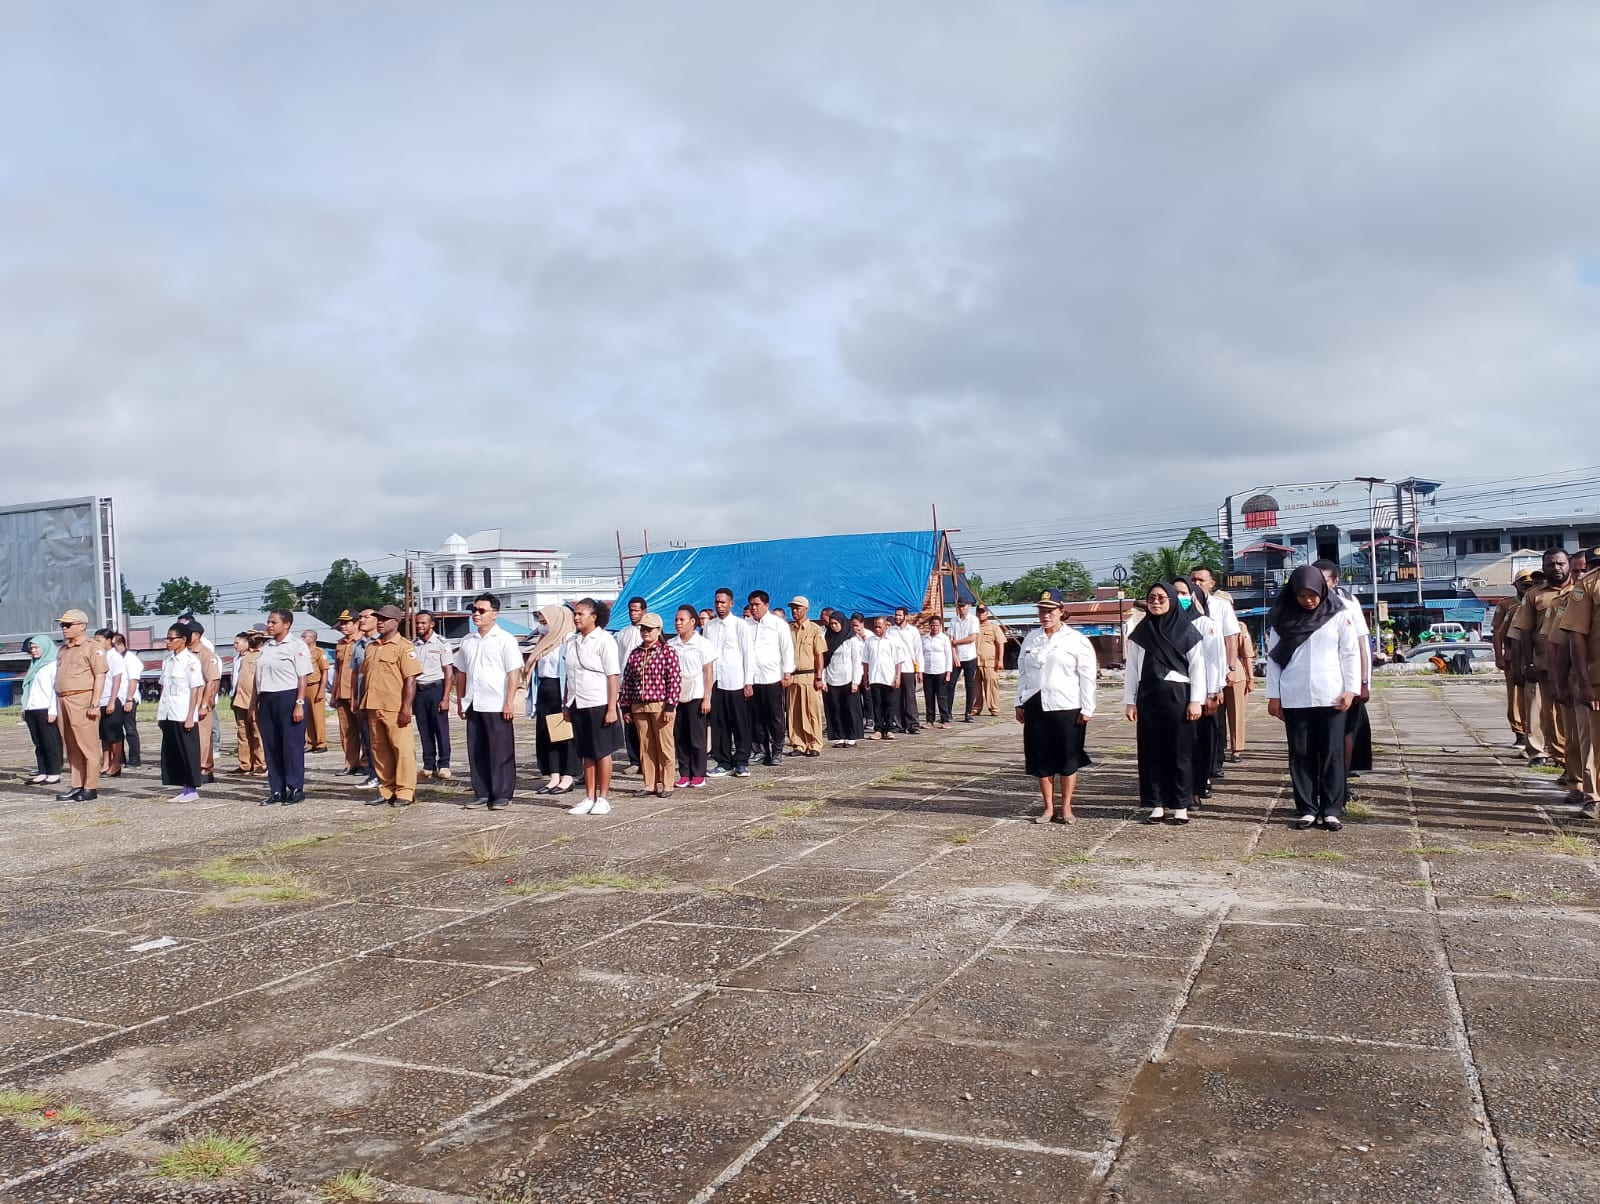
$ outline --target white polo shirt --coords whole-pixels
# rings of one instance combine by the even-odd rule
[[[871,633],[865,637],[864,650],[869,685],[889,685],[898,686],[904,652],[902,643],[894,634],[895,628],[881,637]]]
[[[299,678],[311,674],[310,652],[304,641],[291,633],[281,640],[269,639],[262,647],[256,666],[256,688],[259,694],[299,689]]]
[[[950,638],[941,632],[938,636],[930,635],[922,637],[922,665],[925,674],[941,676],[951,671],[953,666],[952,647]]]
[[[204,678],[198,657],[187,648],[175,654],[169,653],[162,664],[161,691],[157,714],[158,721],[169,720],[184,722],[189,720],[193,693],[204,687]]]
[[[144,665],[141,658],[134,651],[130,650],[121,654],[124,672],[123,696],[125,701],[138,703],[140,686]]]
[[[702,700],[705,696],[704,669],[707,664],[714,665],[717,657],[717,649],[705,636],[692,633],[687,641],[675,635],[668,643],[677,656],[681,672],[680,703]]]
[[[970,637],[974,637],[978,634],[980,625],[975,613],[970,610],[965,619],[958,614],[950,622],[947,630],[959,662],[963,663],[975,661],[977,657],[976,641],[962,645],[955,645],[954,641]]]
[[[485,635],[473,629],[458,643],[453,666],[467,677],[465,688],[457,687],[465,705],[480,713],[502,713],[507,703],[507,674],[522,670],[522,655],[514,637],[496,624]]]
[[[575,632],[567,638],[565,645],[567,654],[565,705],[586,708],[608,705],[610,699],[608,679],[622,675],[617,639],[603,629],[597,628],[585,636]]]
[[[741,690],[752,682],[750,675],[749,642],[749,626],[742,618],[730,615],[727,619],[714,618],[706,622],[704,636],[712,645],[715,650],[714,686],[723,690]]]
[[[794,651],[792,634],[787,623],[769,611],[760,621],[751,620],[745,621],[749,634],[749,652],[750,668],[748,677],[751,684],[769,684],[777,682],[794,671]]]
[[[125,668],[121,655],[115,651],[114,647],[108,647],[104,652],[106,672],[98,705],[103,709],[108,708],[113,700],[120,700],[125,692]]]

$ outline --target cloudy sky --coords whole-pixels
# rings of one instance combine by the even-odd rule
[[[141,593],[172,574],[225,583],[321,575],[332,558],[438,545],[450,531],[502,525],[566,548],[586,567],[614,559],[613,529],[694,543],[926,525],[931,501],[990,578],[1072,550],[1085,532],[1159,532],[1210,522],[1223,495],[1258,483],[1378,474],[1471,483],[1600,462],[1592,431],[1600,400],[1600,9],[1590,0],[1200,0],[560,3],[8,2],[0,6],[0,408],[10,436],[2,503],[94,493],[116,499],[126,577]]]

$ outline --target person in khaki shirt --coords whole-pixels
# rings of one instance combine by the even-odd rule
[[[414,801],[417,778],[416,748],[411,729],[417,677],[421,674],[420,660],[413,642],[398,635],[403,613],[391,604],[377,610],[379,638],[366,649],[364,664],[364,693],[362,705],[370,731],[373,771],[379,781],[379,795],[367,805],[406,806]]]
[[[1589,564],[1596,566],[1574,587],[1562,619],[1562,628],[1568,635],[1568,653],[1572,669],[1574,718],[1586,725],[1590,738],[1590,772],[1600,776],[1600,547],[1589,548]],[[1596,820],[1600,805],[1591,794],[1584,801],[1580,813],[1584,818]]]
[[[306,746],[308,752],[320,753],[327,751],[327,717],[326,704],[328,667],[328,657],[317,644],[315,631],[306,630],[302,635],[311,657],[312,670],[307,681],[307,701]]]
[[[1223,698],[1228,744],[1228,760],[1236,762],[1242,757],[1246,741],[1248,696],[1253,690],[1255,650],[1247,625],[1241,621],[1237,642],[1238,663],[1228,673]]]
[[[1513,733],[1513,747],[1525,747],[1528,741],[1531,718],[1529,707],[1531,699],[1526,687],[1522,658],[1509,656],[1509,629],[1525,596],[1534,583],[1533,575],[1525,570],[1514,578],[1515,596],[1498,602],[1492,616],[1491,639],[1494,649],[1496,666],[1504,672],[1507,704],[1507,721]]]
[[[803,596],[795,596],[789,605],[793,616],[790,627],[794,648],[794,671],[786,688],[788,738],[795,751],[807,757],[819,757],[823,736],[822,695],[820,690],[827,642],[821,627],[807,618],[809,600]]]
[[[1572,589],[1569,559],[1564,550],[1556,549],[1544,553],[1543,566],[1545,585],[1529,590],[1508,630],[1508,639],[1514,642],[1512,655],[1520,659],[1525,681],[1538,689],[1539,734],[1530,731],[1526,750],[1533,765],[1543,765],[1565,761],[1566,747],[1563,717],[1549,678],[1549,642],[1557,600]]]
[[[88,640],[87,613],[71,608],[59,618],[64,645],[58,653],[56,683],[59,724],[70,769],[70,789],[55,796],[59,801],[90,801],[98,798],[98,783],[102,752],[99,735],[99,699],[104,689],[107,666],[105,655]]]
[[[1589,708],[1581,699],[1581,685],[1574,643],[1578,636],[1566,622],[1567,615],[1588,598],[1594,587],[1595,573],[1590,572],[1586,549],[1581,549],[1570,557],[1572,589],[1554,606],[1555,626],[1549,644],[1551,688],[1561,712],[1564,732],[1566,736],[1565,783],[1568,788],[1567,803],[1585,810],[1600,804],[1600,782],[1597,778],[1596,750],[1593,744]],[[1589,646],[1585,637],[1584,650],[1586,660]]]
[[[334,623],[342,637],[335,648],[334,674],[331,688],[346,766],[341,776],[367,776],[368,770],[364,763],[359,723],[355,715],[355,675],[352,659],[356,641],[356,625],[354,617],[349,610],[343,610]]]
[[[256,693],[256,663],[259,659],[264,636],[258,632],[239,632],[234,639],[233,687],[231,697],[231,706],[236,728],[238,767],[231,772],[235,775],[266,776],[265,753],[258,720],[251,709]]]
[[[1004,667],[1004,654],[1007,638],[1003,627],[985,606],[979,606],[977,612],[980,622],[977,643],[978,652],[977,671],[980,709],[990,716],[998,715],[998,678]]]

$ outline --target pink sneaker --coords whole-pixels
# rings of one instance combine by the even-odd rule
[[[688,781],[688,788],[702,788],[706,785],[704,777],[695,777]]]
[[[691,779],[686,776],[680,776],[675,783],[675,788],[681,789],[688,787],[691,783]]]

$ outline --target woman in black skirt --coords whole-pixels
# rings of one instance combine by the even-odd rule
[[[1203,713],[1207,689],[1205,655],[1202,636],[1180,607],[1175,590],[1162,582],[1150,587],[1145,600],[1146,615],[1129,637],[1124,687],[1125,716],[1136,725],[1141,805],[1151,808],[1146,822],[1161,822],[1170,810],[1174,821],[1186,825],[1192,792],[1194,749],[1197,722]]]
[[[53,784],[59,782],[63,761],[63,748],[58,712],[58,699],[55,686],[57,645],[49,635],[30,636],[23,644],[31,659],[22,684],[22,704],[24,719],[36,751],[36,774],[28,780],[30,784]]]
[[[1086,725],[1094,713],[1097,658],[1090,641],[1064,623],[1063,598],[1059,590],[1046,590],[1037,603],[1040,625],[1025,638],[1019,658],[1015,717],[1023,727],[1024,771],[1039,780],[1043,806],[1033,822],[1075,823],[1072,804],[1078,770],[1091,762],[1085,750]],[[1062,779],[1057,809],[1054,778]]]

